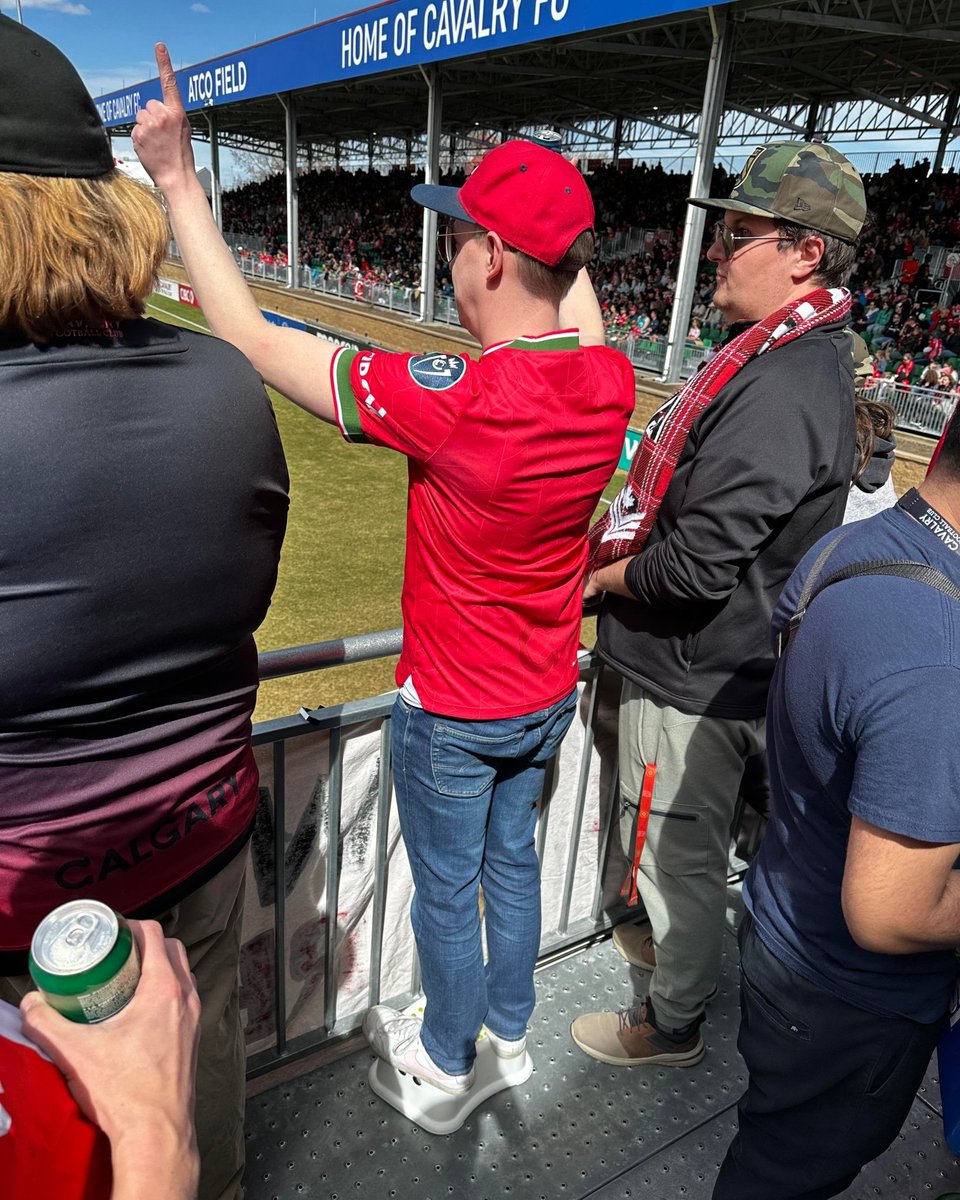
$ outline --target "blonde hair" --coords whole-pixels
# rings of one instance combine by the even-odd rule
[[[573,285],[580,269],[593,258],[596,246],[594,230],[584,230],[575,240],[559,265],[551,267],[517,250],[518,264],[518,276],[527,291],[539,299],[547,300],[555,305],[559,304]]]
[[[167,220],[157,197],[148,189],[115,169],[96,179],[78,179],[0,172],[0,329],[12,330],[39,344],[51,340],[77,322],[93,326],[142,315],[146,298],[152,291],[169,242]]]

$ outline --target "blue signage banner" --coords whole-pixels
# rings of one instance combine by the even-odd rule
[[[176,75],[186,109],[193,110],[353,78],[627,24],[634,25],[646,19],[701,7],[704,0],[606,0],[602,5],[593,0],[412,0],[392,1],[179,71]],[[133,124],[137,110],[161,95],[159,79],[154,78],[135,86],[99,97],[95,103],[107,127]]]

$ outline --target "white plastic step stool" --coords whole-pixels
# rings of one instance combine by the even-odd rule
[[[500,1091],[524,1083],[532,1074],[533,1062],[528,1051],[512,1059],[501,1059],[495,1053],[484,1029],[478,1037],[474,1084],[466,1093],[454,1096],[397,1069],[379,1058],[375,1058],[369,1070],[368,1081],[371,1088],[378,1096],[422,1128],[433,1134],[450,1134],[459,1129],[478,1106]],[[422,1002],[405,1010],[407,1015],[421,1015],[423,1006]]]

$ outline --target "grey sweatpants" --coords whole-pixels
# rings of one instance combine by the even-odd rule
[[[764,749],[764,719],[732,719],[708,717],[680,712],[631,682],[624,681],[619,717],[619,746],[622,843],[628,862],[633,862],[638,801],[646,763],[657,763],[650,818],[636,882],[649,918],[658,962],[649,987],[658,1023],[669,1028],[683,1028],[703,1012],[705,999],[716,983],[719,971],[726,911],[726,887],[732,818],[746,759]]]

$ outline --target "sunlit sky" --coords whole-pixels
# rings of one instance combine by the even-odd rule
[[[177,69],[368,6],[369,0],[166,0],[161,4],[104,0],[21,0],[24,22],[58,46],[71,59],[94,96],[156,77],[152,46],[159,40],[167,42]],[[0,11],[16,20],[17,0],[0,0]]]
[[[20,0],[24,23],[58,46],[73,62],[94,97],[129,86],[157,76],[153,50],[156,41],[166,41],[177,69],[370,6],[370,0],[167,0],[161,3],[121,2],[117,0]],[[222,156],[223,182],[229,187],[235,171],[232,154]],[[133,154],[129,138],[114,138],[115,153],[125,157]],[[0,0],[0,12],[17,20],[17,0]],[[204,143],[194,143],[198,165],[209,165],[209,150]]]

